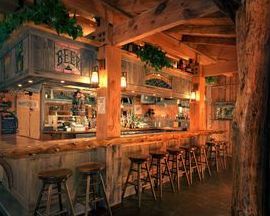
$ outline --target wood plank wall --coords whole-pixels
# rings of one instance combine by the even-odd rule
[[[214,138],[216,138],[220,140],[228,140],[230,145],[229,148],[229,152],[231,155],[232,151],[231,141],[232,127],[232,120],[216,120],[214,119],[215,115],[215,103],[218,102],[236,102],[237,94],[238,81],[238,77],[236,73],[234,76],[230,77],[224,77],[226,76],[219,77],[218,82],[216,85],[206,87],[206,115],[207,115],[206,119],[207,129],[211,129],[215,130],[217,129],[221,130],[225,130],[228,132],[223,135],[219,135]]]

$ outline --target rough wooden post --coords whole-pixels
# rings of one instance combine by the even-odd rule
[[[106,46],[99,48],[99,58],[101,64],[105,59],[105,67],[100,69],[100,87],[97,91],[97,100],[98,104],[97,120],[96,135],[97,139],[103,139],[115,137],[120,137],[120,111],[121,113],[120,107],[121,89],[120,85],[121,69],[121,54],[120,49],[112,46],[106,45]]]
[[[269,135],[270,131],[269,124],[269,93],[270,79],[269,80],[270,67],[270,0],[245,0],[236,13],[237,42],[239,81],[239,85],[235,115],[235,119],[233,125],[233,186],[232,209],[232,215],[235,216],[241,215],[245,216],[249,215],[256,216],[269,215],[268,209],[269,191]]]
[[[201,69],[198,75],[192,78],[192,83],[198,86],[197,92],[199,95],[195,101],[191,101],[190,108],[190,130],[202,130],[206,129],[206,121],[205,94],[205,78],[202,71]]]

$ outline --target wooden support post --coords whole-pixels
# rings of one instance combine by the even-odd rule
[[[103,139],[115,137],[119,137],[121,129],[120,124],[120,107],[121,89],[120,85],[121,71],[121,53],[120,49],[109,45],[99,48],[99,60],[105,60],[105,67],[100,69],[100,87],[97,91],[97,104],[98,108],[97,113],[97,120],[96,135],[97,139]]]
[[[196,100],[192,100],[190,104],[190,130],[202,130],[206,129],[206,125],[205,98],[205,78],[201,69],[200,67],[200,71],[198,75],[193,77],[192,80],[193,85],[197,86],[198,87],[196,93]]]
[[[269,180],[270,176],[269,171],[269,150],[270,130],[269,126],[270,118],[269,110],[270,102],[269,96],[270,90],[270,16],[270,0],[246,0],[236,13],[238,66],[239,76],[239,84],[235,114],[235,118],[233,124],[233,181],[232,216],[245,215],[264,216],[269,215],[269,187]]]

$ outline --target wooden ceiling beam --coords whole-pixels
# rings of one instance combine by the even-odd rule
[[[205,65],[206,64],[212,64],[216,62],[214,59],[201,52],[199,52],[185,44],[181,43],[176,39],[164,33],[159,33],[152,35],[142,39],[142,41],[150,43],[156,45],[160,47],[170,55],[172,55],[178,58],[180,57],[186,59],[191,58],[195,59],[197,54],[200,54],[200,63]]]
[[[186,35],[201,36],[220,37],[227,37],[229,38],[236,37],[235,28],[233,25],[220,25],[222,26],[214,25],[207,26],[193,25],[181,25],[174,28],[168,30],[169,34],[170,32],[174,33],[175,32],[180,33]]]
[[[202,68],[203,72],[205,77],[214,76],[224,75],[228,74],[237,73],[238,70],[237,61],[228,61],[226,62],[217,62],[216,64],[204,65]]]
[[[205,44],[210,45],[227,46],[235,46],[236,44],[236,39],[234,38],[225,38],[209,37],[191,36],[187,35],[183,35],[181,40],[183,43],[192,44]]]
[[[191,1],[181,0],[169,0],[160,4],[156,7],[145,12],[137,16],[132,19],[128,20],[122,24],[114,26],[113,35],[114,45],[120,46],[133,41],[139,40],[143,38],[185,23],[185,21],[195,18],[198,18],[214,12],[218,9],[216,7],[212,1],[207,1],[195,0]]]

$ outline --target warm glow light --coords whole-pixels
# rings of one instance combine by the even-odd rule
[[[200,94],[198,90],[196,93],[196,101],[200,101]]]
[[[66,82],[63,80],[61,80],[60,83],[62,83],[62,84]]]
[[[127,86],[127,80],[125,75],[123,74],[122,73],[121,80],[121,88],[126,88]]]
[[[95,66],[92,71],[90,81],[91,86],[94,87],[98,87],[99,83],[99,75],[98,66]]]
[[[28,83],[33,83],[33,80],[28,80]]]
[[[22,84],[18,84],[18,87],[22,87]]]
[[[192,100],[196,100],[196,92],[194,90],[192,93],[191,91],[190,99]]]

